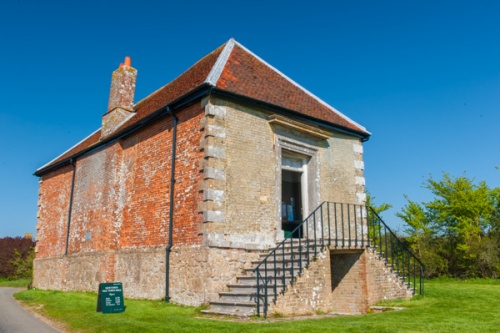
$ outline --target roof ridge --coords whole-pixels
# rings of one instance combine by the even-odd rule
[[[369,134],[372,134],[367,131],[365,127],[348,117],[341,112],[330,105],[293,80],[273,66],[271,65],[260,57],[244,46],[240,43],[232,39],[234,43],[261,62],[269,68],[284,78],[288,81],[293,85],[297,87],[324,106],[326,107],[336,114],[355,126]]]
[[[206,79],[205,82],[215,87],[220,77],[230,55],[233,49],[236,42],[232,37],[226,44],[217,59]]]

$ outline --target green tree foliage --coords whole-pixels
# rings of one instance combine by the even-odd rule
[[[33,275],[33,262],[35,255],[34,247],[32,247],[28,253],[23,256],[19,251],[15,250],[14,255],[15,253],[15,259],[10,262],[15,268],[15,272],[11,278],[16,279],[31,279]]]
[[[472,180],[464,176],[454,178],[445,173],[441,180],[428,179],[424,187],[430,190],[434,195],[434,200],[424,203],[417,203],[406,197],[408,202],[397,216],[405,222],[407,238],[412,248],[425,264],[427,276],[437,276],[443,274],[461,278],[476,277],[500,277],[500,188],[490,189],[485,182],[476,183]]]
[[[373,208],[373,209],[376,213],[380,215],[383,212],[393,207],[391,205],[387,203],[383,203],[379,205],[378,206],[375,202],[375,198],[373,195],[372,197],[370,193],[367,189],[366,192],[366,206]]]
[[[375,203],[375,197],[371,196],[370,192],[366,189],[366,206],[371,208],[376,214],[380,216],[382,212],[383,212],[393,207],[387,203],[383,203],[379,205]],[[376,223],[376,219],[374,219],[370,211],[368,211],[368,226],[369,232],[373,240],[379,244],[380,244],[381,240],[378,236],[381,229],[380,224]],[[389,251],[386,248],[385,251]]]
[[[31,277],[31,272],[34,255],[34,249],[35,243],[31,238],[11,237],[6,237],[4,238],[0,238],[0,278],[12,279],[16,279],[24,277]]]

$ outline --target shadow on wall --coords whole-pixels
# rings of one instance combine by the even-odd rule
[[[348,276],[350,272],[352,276],[354,265],[361,259],[362,252],[357,253],[351,253],[335,254],[331,254],[331,278],[332,292],[339,286],[341,282],[352,281],[350,280],[355,277],[351,276]]]

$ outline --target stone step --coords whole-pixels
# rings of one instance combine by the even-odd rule
[[[283,260],[283,258],[286,260],[292,260],[290,259],[296,260],[300,258],[305,259],[308,255],[311,259],[314,255],[314,251],[311,250],[307,251],[305,249],[301,251],[297,251],[299,250],[295,248],[293,254],[291,251],[287,252],[279,251],[281,252],[276,252],[276,260]],[[260,260],[259,262],[265,259],[268,255],[268,253],[261,253],[260,256]],[[268,260],[274,260],[275,255],[270,255]]]
[[[220,301],[245,302],[256,302],[256,291],[245,292],[235,291],[231,291],[229,292],[221,292],[219,293]],[[268,292],[269,294],[269,289]]]
[[[228,292],[240,293],[251,294],[256,294],[257,292],[257,287],[255,284],[251,285],[247,285],[228,285]],[[290,285],[289,282],[283,287],[283,284],[278,282],[276,285],[276,290],[278,293],[283,291]],[[267,285],[268,293],[274,292],[274,284],[269,284]],[[260,286],[259,291],[264,294],[264,286]]]
[[[300,268],[298,264],[297,265],[285,267],[278,267],[274,268],[274,266],[267,266],[267,270],[266,267],[262,267],[259,269],[261,276],[264,276],[266,271],[267,271],[267,277],[270,277],[275,275],[276,273],[276,276],[282,276],[283,272],[287,275],[291,275],[291,274],[293,270],[293,275],[298,275],[300,271]],[[249,269],[244,269],[244,270],[246,274],[247,275],[254,278],[256,273],[254,271],[255,268],[247,268]],[[302,271],[307,268],[306,267],[306,263],[305,261],[302,265]]]
[[[289,267],[293,266],[296,267],[304,266],[304,262],[307,262],[307,257],[303,257],[300,259],[287,259],[283,260],[282,257],[277,257],[275,261],[273,257],[272,257],[267,260],[267,264],[263,263],[264,264],[260,265],[260,269],[263,270],[265,266],[274,268],[276,265],[276,268]],[[254,268],[252,269],[254,269],[263,261],[252,261],[251,263]],[[310,261],[313,259],[311,258],[308,260]]]
[[[284,251],[285,253],[290,252],[293,248],[294,252],[296,250],[298,251],[300,246],[304,252],[308,249],[310,250],[308,251],[314,250],[315,245],[314,242],[310,241],[301,241],[300,244],[297,240],[293,242],[285,242],[283,245],[276,249],[277,254],[278,253],[282,253]]]
[[[238,276],[237,279],[238,284],[232,284],[228,285],[229,287],[236,286],[252,285],[256,286],[257,282],[256,277],[254,276]],[[292,280],[292,276],[288,273],[289,274],[285,274],[285,283],[288,284]],[[278,275],[276,276],[277,282],[277,284],[282,284],[283,279],[283,275]],[[274,279],[274,275],[272,279],[273,281]],[[268,278],[271,279],[270,275]]]
[[[210,302],[211,308],[210,310],[203,310],[202,312],[204,313],[228,315],[238,316],[242,317],[246,317],[253,316],[256,311],[256,302],[244,301],[227,301],[220,300],[216,301]]]
[[[227,312],[225,311],[218,311],[210,309],[206,309],[208,310],[201,310],[201,313],[208,315],[228,316],[240,317],[244,318],[253,316],[255,314],[248,314],[244,313],[242,314],[238,312],[235,313],[232,309],[228,310]]]

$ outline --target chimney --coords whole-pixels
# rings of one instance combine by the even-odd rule
[[[130,57],[125,57],[124,63],[120,65],[118,69],[113,72],[107,113],[102,116],[101,140],[112,134],[127,120],[134,114],[133,105],[134,107],[134,98],[137,70],[131,66],[131,61]]]

